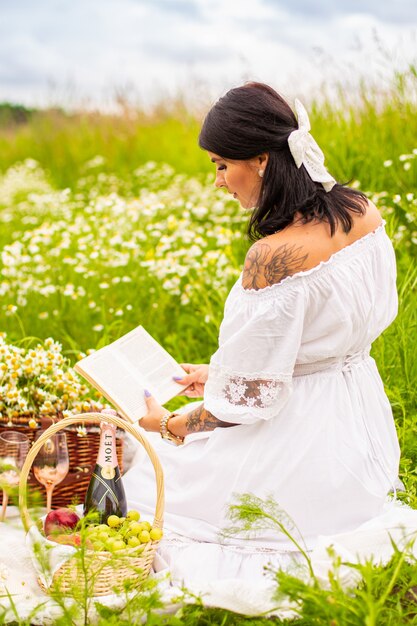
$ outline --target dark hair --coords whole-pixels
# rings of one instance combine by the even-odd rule
[[[333,236],[339,221],[347,234],[353,225],[351,213],[365,214],[366,196],[361,192],[337,183],[330,192],[326,192],[321,183],[313,182],[303,164],[298,169],[288,147],[288,136],[299,127],[296,118],[288,103],[273,89],[262,83],[250,82],[240,87],[232,89],[216,102],[206,116],[199,137],[199,146],[226,159],[246,160],[267,152],[270,156],[265,170],[258,203],[251,216],[248,228],[249,239],[254,240],[283,229],[293,221],[295,213],[301,213],[305,222],[315,219],[328,222]]]

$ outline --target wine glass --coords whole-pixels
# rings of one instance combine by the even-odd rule
[[[50,436],[43,445],[37,455],[33,463],[33,472],[36,480],[44,486],[46,490],[47,502],[47,513],[50,513],[52,502],[52,494],[55,486],[61,482],[69,472],[69,457],[66,437],[65,433],[60,432]],[[40,431],[35,437],[36,441],[46,431]]]
[[[8,502],[8,492],[12,487],[16,487],[19,482],[19,474],[29,450],[30,444],[27,436],[17,431],[2,431],[0,434],[0,483],[2,490],[2,509],[0,521],[4,521]]]

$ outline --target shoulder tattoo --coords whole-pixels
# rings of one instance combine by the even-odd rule
[[[303,252],[303,246],[294,244],[286,243],[274,248],[268,243],[257,242],[249,250],[246,257],[243,272],[242,284],[245,289],[258,289],[278,283],[288,276],[292,275],[299,271],[303,270],[308,254]]]

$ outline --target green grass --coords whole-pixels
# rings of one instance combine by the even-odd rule
[[[180,98],[168,103],[162,103],[150,112],[126,107],[124,116],[89,113],[68,114],[59,110],[33,113],[27,124],[0,123],[0,171],[29,156],[37,161],[49,172],[54,183],[59,187],[72,187],[82,174],[84,163],[99,154],[105,157],[104,171],[126,178],[140,165],[150,160],[171,164],[177,171],[193,175],[211,171],[212,166],[204,153],[198,148],[197,138],[204,111],[193,112],[186,109]],[[409,190],[409,177],[405,175],[398,155],[412,152],[417,134],[416,101],[416,67],[411,65],[406,73],[393,73],[392,84],[378,86],[366,84],[352,93],[340,86],[337,98],[325,96],[325,88],[320,102],[313,102],[309,108],[314,136],[325,151],[329,168],[339,180],[359,179],[362,188],[375,191],[394,189],[398,194]],[[394,166],[388,169],[381,167],[386,159],[394,159]]]
[[[30,336],[42,338],[50,336],[61,342],[72,361],[91,348],[98,348],[141,323],[181,361],[205,362],[215,349],[225,296],[238,275],[248,244],[244,236],[245,221],[236,205],[212,187],[211,163],[196,144],[201,116],[189,112],[179,103],[148,113],[129,111],[122,117],[93,114],[66,115],[55,110],[33,114],[27,124],[0,126],[0,243],[2,250],[0,289],[0,330],[7,332],[8,340],[17,343]],[[400,306],[397,319],[372,347],[394,413],[402,452],[401,475],[407,490],[400,497],[417,508],[417,298],[416,294],[417,208],[417,80],[414,66],[396,77],[389,90],[364,90],[351,94],[341,90],[337,103],[329,99],[313,104],[311,117],[313,133],[327,155],[328,167],[336,177],[361,187],[381,208],[397,253]],[[282,573],[276,576],[280,587],[300,600],[301,617],[293,625],[322,624],[417,624],[414,608],[415,567],[399,552],[385,569],[362,565],[363,584],[349,594],[335,583],[329,591],[303,584]],[[197,605],[172,618],[151,617],[154,623],[209,624],[272,623],[261,618],[251,619]],[[120,615],[103,618],[122,624],[130,620]]]
[[[54,183],[60,187],[72,186],[81,175],[84,163],[99,154],[106,158],[104,171],[115,173],[122,178],[129,178],[133,170],[148,161],[164,162],[173,165],[178,171],[195,174],[209,169],[208,160],[195,144],[200,121],[178,107],[173,114],[168,116],[156,113],[150,117],[139,111],[125,117],[86,113],[71,115],[58,111],[36,113],[28,124],[13,125],[0,129],[0,169],[5,169],[14,163],[29,156],[37,161],[50,173]]]

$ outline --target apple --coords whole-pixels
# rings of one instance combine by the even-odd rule
[[[46,517],[44,523],[44,534],[47,536],[62,532],[63,529],[73,529],[79,521],[79,517],[72,509],[66,508],[60,508],[55,510],[50,511]]]

